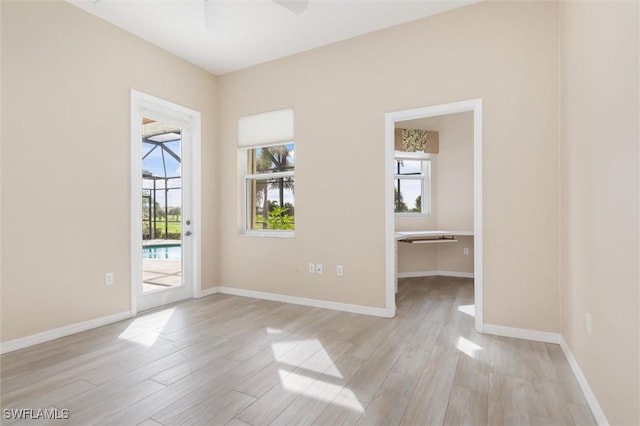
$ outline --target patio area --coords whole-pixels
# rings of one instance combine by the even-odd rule
[[[146,255],[143,259],[143,292],[145,293],[182,285],[181,262],[181,258],[147,258]],[[149,240],[144,242],[143,248],[151,248],[160,249],[165,248],[168,240]]]
[[[143,291],[144,293],[176,286],[180,286],[182,281],[181,272],[181,259],[143,259]]]

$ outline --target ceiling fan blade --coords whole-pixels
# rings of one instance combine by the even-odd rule
[[[307,9],[309,4],[309,0],[272,0],[277,4],[287,9],[295,14],[299,14],[303,12]]]

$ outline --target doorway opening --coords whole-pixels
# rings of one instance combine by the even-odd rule
[[[474,306],[466,307],[475,317],[475,329],[482,332],[483,317],[482,234],[482,99],[465,101],[394,112],[385,114],[385,175],[386,263],[386,308],[388,316],[395,316],[398,272],[398,241],[412,243],[403,245],[415,251],[426,246],[431,253],[437,253],[438,259],[446,254],[446,262],[432,263],[419,271],[401,274],[406,277],[416,276],[445,275],[474,278]],[[442,174],[434,174],[438,167],[449,171],[446,178],[450,181],[453,174],[451,162],[438,164],[438,151],[439,135],[436,124],[455,117],[459,120],[466,120],[474,142],[464,147],[468,161],[466,176],[466,198],[463,206],[459,206],[460,199],[453,203],[445,202],[444,194],[451,194],[460,189],[450,186],[443,190],[442,183],[436,187],[436,181]],[[442,267],[442,263],[450,265],[454,254],[460,255],[454,272]],[[403,224],[403,228],[396,229],[396,219]],[[460,157],[459,149],[462,145],[458,144],[456,156]],[[448,211],[443,212],[446,203]],[[452,216],[462,216],[454,220]],[[434,244],[418,244],[414,243],[438,243]],[[438,212],[442,217],[439,221]]]
[[[200,172],[198,163],[200,144],[200,113],[136,91],[132,91],[131,128],[131,272],[131,304],[133,313],[192,297],[200,292],[200,250],[199,227],[200,209],[199,202]]]

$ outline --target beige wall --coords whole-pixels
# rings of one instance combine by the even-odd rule
[[[209,184],[213,179],[216,78],[186,62],[64,2],[2,2],[2,340],[6,341],[63,326],[130,310],[130,236],[129,131],[130,89],[134,88],[202,112],[203,134],[202,158],[203,164],[203,286],[211,286],[215,280],[216,247],[214,243],[214,193]],[[115,283],[107,288],[104,283],[104,273],[114,272]]]
[[[451,272],[474,273],[474,241],[472,236],[456,236],[457,242],[453,243],[438,244],[438,270]],[[464,248],[468,249],[468,255],[464,255]]]
[[[435,230],[473,231],[474,208],[473,147],[473,112],[468,112],[413,120],[396,123],[396,127],[439,131],[439,153],[432,155],[432,190],[431,214],[427,216],[416,215],[412,217],[404,215],[395,216],[396,231]],[[420,244],[416,245],[402,244],[398,245],[398,272],[443,271],[473,273],[473,237],[458,237],[458,242],[441,244]],[[464,255],[464,248],[469,248],[469,255]]]
[[[2,56],[0,248],[1,254],[2,342],[129,309],[129,89],[135,88],[197,110],[203,113],[203,287],[221,285],[379,307],[384,306],[384,112],[482,97],[484,104],[484,319],[488,323],[563,333],[612,424],[640,424],[638,220],[638,2],[562,3],[559,20],[559,5],[545,2],[484,2],[223,76],[219,79],[64,2],[0,2],[0,8]],[[293,105],[296,112],[296,238],[255,238],[238,236],[240,227],[236,122],[239,116]],[[324,275],[307,275],[306,264],[311,261],[325,263]],[[584,314],[593,315],[593,336],[584,333]],[[106,288],[102,280],[106,271],[115,272],[115,285]],[[345,265],[345,277],[334,276],[337,263]],[[219,118],[221,147],[214,146]],[[443,270],[444,258],[428,256]]]
[[[473,237],[469,236],[456,236],[457,242],[447,243],[416,244],[398,243],[398,273],[415,273],[440,271],[470,274],[474,273],[474,244]],[[464,248],[468,248],[468,255],[464,255]]]
[[[412,244],[397,242],[397,270],[398,274],[407,273],[434,272],[439,270],[438,264],[439,244],[434,243],[428,244]],[[444,245],[457,244],[459,243],[441,243]]]
[[[221,193],[221,285],[379,307],[385,305],[384,178],[384,112],[394,111],[475,98],[484,99],[484,278],[485,322],[548,331],[559,331],[558,250],[558,173],[557,153],[558,135],[558,5],[541,2],[496,3],[484,2],[229,74],[219,78],[221,142],[221,174],[230,178]],[[244,237],[239,235],[240,202],[236,142],[237,118],[245,115],[289,106],[295,107],[296,157],[296,238],[289,239]],[[306,273],[307,262],[324,262],[326,274],[319,276]],[[333,272],[337,263],[345,265],[345,275],[337,278]]]
[[[611,424],[640,425],[639,316],[639,177],[638,170],[639,118],[638,94],[639,62],[638,2],[624,2],[563,2],[561,8],[562,71],[561,114],[561,191],[562,195],[561,212],[561,266],[563,326],[562,332]],[[586,335],[585,313],[592,314],[592,336]]]

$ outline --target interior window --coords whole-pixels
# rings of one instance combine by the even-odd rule
[[[394,196],[395,204],[394,209],[396,213],[400,214],[404,213],[409,214],[429,214],[429,193],[430,161],[427,159],[405,158],[401,155],[396,155],[394,162]]]

